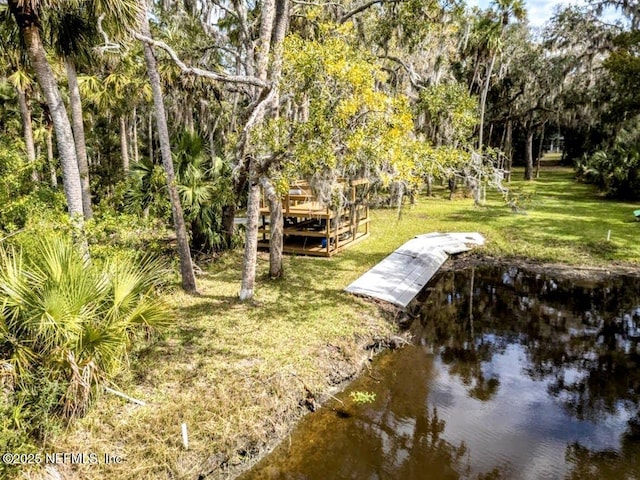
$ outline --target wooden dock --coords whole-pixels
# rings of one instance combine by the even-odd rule
[[[290,253],[331,257],[369,237],[369,225],[370,221],[367,197],[368,179],[356,179],[349,181],[342,181],[348,202],[340,208],[333,208],[318,202],[308,182],[297,182],[292,185],[290,191],[282,198],[284,227],[283,252]],[[268,204],[263,195],[260,213],[262,219],[259,231],[258,247],[268,249],[271,235]]]
[[[431,233],[417,236],[407,242],[347,287],[345,290],[351,293],[380,299],[404,308],[411,302],[438,270],[450,255],[470,250],[474,246],[484,244],[484,238],[478,233]]]

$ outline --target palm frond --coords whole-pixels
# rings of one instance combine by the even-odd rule
[[[33,385],[33,372],[37,369],[58,380],[62,379],[68,387],[61,399],[67,415],[83,414],[87,406],[92,388],[97,384],[111,378],[125,361],[135,331],[164,326],[169,322],[169,308],[157,298],[156,293],[166,269],[162,264],[149,258],[129,258],[99,266],[87,262],[70,239],[43,238],[30,253],[26,262],[20,250],[0,248],[0,361],[9,364],[17,376],[19,389],[30,389]]]

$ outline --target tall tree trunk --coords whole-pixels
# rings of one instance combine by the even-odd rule
[[[525,151],[525,169],[524,180],[533,180],[533,146],[534,130],[532,126],[529,126],[527,130],[526,142]]]
[[[248,164],[248,172],[249,190],[247,206],[247,221],[245,245],[243,261],[242,283],[239,298],[243,301],[252,298],[255,284],[255,275],[257,264],[257,244],[259,217],[260,199],[259,177],[258,170],[259,166],[256,159],[250,158]],[[260,35],[256,61],[257,76],[262,80],[266,80],[268,73],[268,61],[276,9],[274,0],[265,0],[262,5]],[[246,148],[253,126],[261,122],[263,118],[263,109],[251,119],[254,125],[250,125],[249,120],[242,131],[245,138],[243,145],[238,153],[238,160],[244,163],[246,159]],[[256,90],[256,98],[265,93]]]
[[[45,50],[41,40],[38,24],[39,22],[38,14],[29,3],[18,0],[8,0],[9,7],[20,29],[32,67],[36,74],[37,80],[44,94],[54,126],[62,170],[63,184],[69,213],[77,231],[81,231],[83,226],[82,190],[72,130],[62,98],[53,72],[47,60]]]
[[[241,289],[239,295],[239,300],[244,301],[252,298],[254,292],[257,261],[257,246],[259,222],[260,189],[253,164],[255,160],[250,159],[249,169],[249,189],[247,207],[247,219],[245,245],[244,251]]]
[[[543,155],[543,147],[545,136],[545,126],[543,125],[541,129],[541,137],[539,141],[537,156],[536,163],[536,169],[535,178],[537,179],[539,178],[540,170],[541,159]]]
[[[267,177],[262,177],[261,182],[270,210],[270,234],[269,251],[270,255],[269,270],[269,276],[273,279],[282,277],[284,272],[283,265],[283,232],[284,224],[282,206],[282,200],[273,185]]]
[[[83,114],[76,69],[73,60],[67,57],[65,60],[65,64],[69,88],[73,136],[81,184],[82,201],[84,218],[88,219],[93,216],[90,187],[89,169],[88,164],[83,118]]]
[[[16,88],[23,127],[23,132],[27,156],[29,162],[32,170],[31,175],[31,179],[35,184],[39,181],[36,165],[36,156],[34,138],[33,134],[31,112],[28,103],[26,94],[27,93],[17,86]]]
[[[175,232],[177,239],[183,290],[192,293],[196,292],[196,284],[184,218],[176,183],[169,138],[169,134],[160,79],[154,54],[150,45],[143,41],[144,54],[153,95],[156,122],[163,165],[167,178],[167,183],[171,205]],[[139,0],[143,16],[141,23],[141,33],[147,37],[151,36],[148,22],[146,4],[144,0]]]
[[[513,134],[513,123],[510,118],[507,122],[507,129],[505,141],[505,154],[507,158],[507,163],[506,168],[507,172],[507,181],[511,181],[511,172],[513,160],[512,136]]]
[[[138,138],[137,125],[137,110],[135,106],[133,108],[131,123],[132,121],[132,144],[133,158],[134,164],[137,164],[139,161]]]
[[[47,129],[46,141],[47,147],[47,162],[50,174],[50,181],[52,188],[56,189],[58,187],[57,174],[55,165],[54,161],[53,142],[53,126],[48,126]]]
[[[120,142],[122,158],[122,164],[125,175],[127,175],[129,171],[130,165],[127,135],[126,121],[124,115],[120,115],[119,119],[120,129]]]
[[[281,197],[276,191],[272,183],[265,176],[265,190],[269,204],[270,214],[270,279],[281,278],[284,274],[283,258],[284,222]],[[279,84],[282,68],[283,41],[288,27],[289,13],[289,0],[276,0],[275,5],[275,14],[272,37],[273,45],[273,62],[271,70],[271,75],[274,85],[273,114],[276,119],[279,115]]]
[[[483,146],[484,121],[486,108],[486,102],[492,73],[495,63],[497,54],[494,52],[492,56],[490,64],[488,68],[484,85],[481,93],[480,104],[480,120],[479,131],[478,150],[481,150]]]

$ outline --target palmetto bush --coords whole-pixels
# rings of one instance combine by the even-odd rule
[[[176,136],[173,152],[173,159],[178,190],[186,222],[189,228],[191,249],[200,252],[220,251],[233,245],[226,245],[226,237],[222,223],[222,214],[224,206],[234,202],[231,169],[229,163],[217,157],[210,157],[200,137],[195,132],[185,131]],[[149,215],[169,219],[170,211],[168,207],[166,188],[166,179],[162,166],[154,164],[147,159],[143,159],[131,168],[125,195],[125,208],[131,213]]]
[[[227,162],[219,158],[210,158],[205,149],[201,138],[194,132],[186,131],[179,134],[173,157],[180,198],[185,214],[185,219],[189,225],[192,249],[207,252],[221,250],[230,246],[225,244],[225,236],[223,232],[222,217],[223,207],[234,201],[232,192],[231,169]]]
[[[108,383],[125,363],[130,346],[137,335],[146,334],[151,329],[164,326],[169,320],[168,307],[156,296],[163,270],[157,262],[148,260],[111,262],[100,265],[89,263],[71,241],[58,238],[43,238],[27,256],[17,249],[0,247],[0,366],[14,397],[38,387],[37,382],[51,382],[60,386],[55,409],[66,416],[83,414],[96,387]]]
[[[576,163],[576,169],[579,177],[588,182],[595,184],[609,196],[622,199],[635,200],[640,199],[640,129],[636,126],[630,130],[622,129],[610,145],[590,155],[586,155]]]

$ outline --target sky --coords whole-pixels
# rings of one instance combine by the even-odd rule
[[[530,25],[534,27],[541,27],[552,16],[556,6],[561,5],[565,6],[570,5],[581,5],[587,3],[583,0],[525,0]],[[490,7],[490,0],[469,0],[466,2],[470,5],[476,5],[483,9]]]

